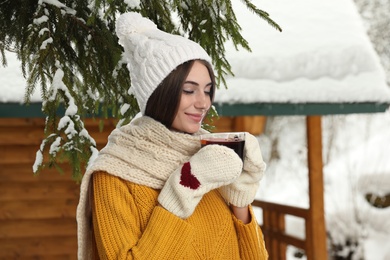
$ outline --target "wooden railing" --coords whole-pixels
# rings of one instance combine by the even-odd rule
[[[256,200],[252,204],[252,206],[261,208],[263,213],[263,223],[261,226],[270,260],[286,260],[286,249],[288,244],[304,250],[307,258],[307,260],[312,260],[313,256],[311,242],[312,239],[310,229],[311,225],[311,221],[309,209],[301,208]],[[298,238],[288,234],[285,231],[285,215],[289,215],[301,218],[305,220],[305,239]]]

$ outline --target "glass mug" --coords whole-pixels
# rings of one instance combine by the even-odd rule
[[[200,135],[201,148],[202,147],[210,144],[214,144],[223,145],[232,149],[237,153],[242,160],[244,159],[244,154],[245,136],[245,132],[222,132],[220,133],[208,133]]]

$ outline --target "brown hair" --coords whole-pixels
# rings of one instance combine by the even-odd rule
[[[167,128],[171,128],[173,122],[177,112],[180,103],[182,91],[182,87],[195,61],[196,60],[190,60],[180,65],[169,74],[159,85],[149,98],[146,107],[145,112],[145,116],[148,116],[164,124]],[[212,86],[210,94],[211,103],[214,99],[215,87],[215,76],[212,67],[209,62],[202,60],[198,60],[204,65],[205,65],[209,73],[212,82]]]

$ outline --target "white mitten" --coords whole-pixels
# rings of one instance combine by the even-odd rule
[[[207,145],[199,150],[188,162],[171,174],[161,191],[158,198],[158,202],[167,210],[179,217],[185,219],[191,216],[203,195],[212,190],[231,183],[238,177],[242,170],[242,161],[232,149],[218,145]]]
[[[235,206],[240,207],[245,207],[253,202],[261,179],[263,175],[266,168],[266,164],[264,163],[258,141],[254,136],[247,132],[246,131],[245,138],[244,157],[243,172],[234,182],[229,185],[218,188],[221,194],[227,202]]]

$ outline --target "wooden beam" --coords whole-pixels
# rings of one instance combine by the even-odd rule
[[[234,127],[233,131],[238,132],[239,132],[243,131],[248,132],[254,135],[259,135],[263,133],[265,128],[266,122],[266,117],[264,116],[236,116],[238,117],[234,117],[234,121],[233,126]]]
[[[328,259],[327,255],[326,236],[324,209],[324,201],[323,172],[322,147],[322,137],[321,116],[306,116],[307,134],[308,156],[309,184],[309,196],[310,204],[309,213],[311,220],[309,229],[311,233],[309,244],[313,250],[309,253],[313,255],[307,255],[307,259],[324,260]]]

